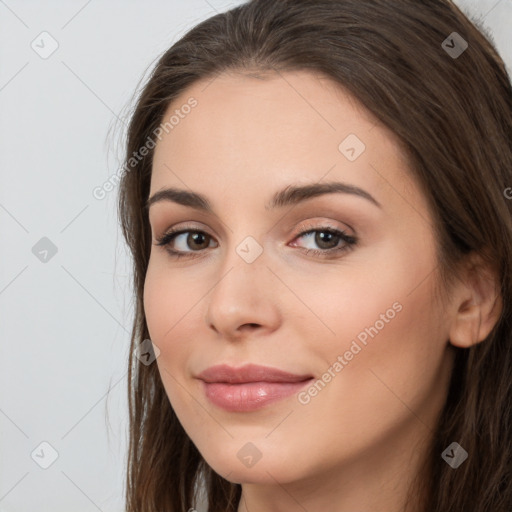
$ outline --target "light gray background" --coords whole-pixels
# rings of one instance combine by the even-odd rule
[[[100,200],[91,193],[120,170],[122,119],[139,81],[148,74],[158,56],[197,22],[241,2],[214,0],[118,0],[30,1],[0,0],[0,235],[1,239],[0,276],[0,512],[122,511],[123,505],[126,434],[126,364],[132,316],[130,265],[117,222],[116,211],[117,187]],[[461,0],[457,3],[468,13],[484,20],[508,66],[512,70],[512,0]],[[58,248],[56,254],[43,263],[32,252],[33,246],[45,236]],[[34,40],[40,52],[51,48],[49,36],[39,36],[45,30],[60,46],[45,60],[30,46]],[[48,442],[59,456],[47,470],[37,465],[51,462],[52,451],[40,442]]]

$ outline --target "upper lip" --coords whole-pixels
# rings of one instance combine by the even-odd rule
[[[208,383],[239,383],[262,382],[278,382],[289,383],[302,382],[313,377],[310,375],[299,375],[286,372],[276,368],[249,364],[236,368],[223,364],[210,367],[199,374],[198,378]]]

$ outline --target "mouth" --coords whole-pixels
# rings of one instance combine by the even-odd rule
[[[314,379],[312,375],[298,375],[274,368],[254,365],[246,365],[239,368],[234,368],[227,365],[212,366],[197,376],[203,383],[203,390],[207,399],[216,406],[230,412],[246,412],[253,411],[286,398],[298,392]]]

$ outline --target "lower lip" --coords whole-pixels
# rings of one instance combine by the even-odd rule
[[[203,381],[204,388],[206,396],[213,404],[229,412],[247,412],[256,410],[297,393],[302,388],[312,381],[312,378],[305,381],[292,383],[262,382],[256,382],[239,384],[217,383],[207,383]]]

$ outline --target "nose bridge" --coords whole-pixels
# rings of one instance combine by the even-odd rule
[[[224,300],[229,299],[230,295],[236,302],[254,302],[253,297],[253,293],[260,297],[265,294],[261,286],[267,281],[269,272],[266,266],[267,262],[264,253],[263,247],[256,239],[251,236],[246,236],[241,242],[231,244],[227,252],[224,256],[219,279],[212,292],[212,295],[225,295]]]
[[[224,256],[219,278],[213,288],[209,297],[206,318],[207,324],[226,335],[235,335],[237,330],[245,324],[269,325],[275,323],[278,315],[269,288],[269,280],[273,277],[267,266],[267,260],[262,246],[253,236],[246,236],[241,242],[232,244]]]
[[[226,254],[223,255],[224,260],[223,264],[226,271],[233,266],[241,266],[241,269],[245,269],[251,275],[255,272],[261,273],[261,267],[265,267],[267,258],[264,252],[264,238],[268,238],[263,230],[267,228],[265,226],[257,228],[254,221],[255,215],[259,215],[256,204],[254,207],[248,200],[245,204],[246,206],[242,219],[240,211],[236,216],[238,221],[228,221],[225,244],[227,249]],[[232,214],[231,218],[234,219],[236,215]]]

